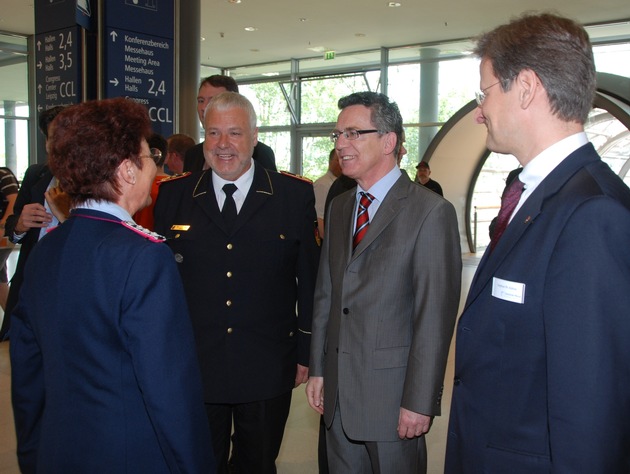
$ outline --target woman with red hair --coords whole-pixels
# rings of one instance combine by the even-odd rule
[[[152,129],[145,107],[123,98],[88,102],[69,107],[57,116],[49,153],[49,166],[70,198],[73,207],[69,219],[51,231],[36,246],[30,256],[18,305],[14,311],[11,331],[12,397],[18,444],[18,458],[22,472],[111,473],[202,473],[215,472],[202,396],[200,377],[184,295],[172,254],[161,237],[136,226],[130,216],[150,202],[149,191],[157,170],[146,140]]]

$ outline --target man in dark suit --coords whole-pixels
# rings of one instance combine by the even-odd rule
[[[14,244],[20,244],[20,251],[15,271],[12,277],[5,311],[5,315],[0,332],[0,340],[6,339],[10,326],[10,315],[17,303],[20,290],[22,283],[25,266],[31,251],[35,245],[45,234],[47,229],[55,226],[66,218],[69,213],[69,204],[66,196],[56,185],[53,175],[46,164],[38,163],[31,166],[27,169],[15,202],[12,215],[8,216],[5,226],[5,234]],[[53,120],[65,107],[58,106],[47,110],[41,113],[38,122],[39,128],[46,139],[48,149],[48,138],[54,130]]]
[[[197,99],[197,110],[200,122],[204,124],[204,112],[210,100],[215,96],[223,92],[229,91],[238,93],[239,91],[237,83],[232,77],[223,75],[212,75],[202,80],[199,89]],[[186,152],[184,164],[184,171],[196,172],[207,168],[207,163],[204,157],[203,142],[194,146]],[[275,171],[277,170],[275,162],[275,155],[272,149],[268,146],[261,142],[257,142],[253,150],[252,158],[261,164],[264,168]]]
[[[414,474],[426,472],[426,447],[424,434],[428,432],[433,416],[439,415],[444,372],[459,301],[461,270],[461,255],[455,210],[451,204],[438,195],[414,183],[397,167],[397,155],[402,142],[402,118],[397,106],[382,94],[362,91],[339,100],[341,112],[332,136],[344,174],[356,180],[358,187],[333,199],[329,209],[315,295],[310,373],[307,391],[308,403],[324,417],[327,428],[326,441],[330,473],[383,473]]]
[[[618,473],[630,471],[630,317],[630,190],[598,155],[584,132],[584,123],[590,111],[595,90],[595,66],[587,32],[571,20],[548,14],[524,16],[481,36],[476,47],[481,73],[476,121],[488,127],[487,146],[492,151],[514,155],[524,168],[506,191],[492,240],[478,267],[457,330],[455,377],[446,455],[446,473]]]
[[[182,276],[194,330],[204,386],[204,396],[220,473],[226,473],[232,424],[238,442],[237,471],[243,473],[276,473],[275,460],[278,454],[290,405],[292,389],[307,380],[313,296],[319,252],[315,238],[316,218],[312,183],[267,170],[251,158],[257,135],[255,111],[247,98],[233,92],[226,92],[215,97],[206,110],[204,151],[210,166],[208,170],[163,184],[155,207],[156,231],[166,235]]]

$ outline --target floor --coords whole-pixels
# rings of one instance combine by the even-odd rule
[[[291,412],[287,423],[283,443],[277,463],[279,474],[317,474],[317,443],[319,424],[319,417],[307,404],[303,385],[294,390]],[[0,474],[19,474],[15,452],[15,438],[10,400],[10,379],[9,342],[1,342],[0,347]],[[443,403],[443,416],[436,418],[427,436],[428,456],[428,474],[441,474],[443,469],[446,434],[452,387],[454,360],[453,342],[452,344],[447,367]],[[464,301],[478,262],[480,255],[465,255],[462,279],[462,293],[460,301],[460,309]]]

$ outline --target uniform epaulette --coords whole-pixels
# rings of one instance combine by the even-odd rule
[[[157,233],[143,227],[131,221],[121,221],[121,224],[127,228],[135,232],[153,242],[160,243],[165,241],[166,239],[165,237]]]
[[[176,174],[164,177],[164,178],[160,180],[157,184],[160,185],[166,182],[168,182],[176,180],[190,176],[193,173],[189,172],[183,172],[185,173]]]
[[[280,171],[281,174],[287,176],[312,184],[314,182],[308,178],[304,176],[295,174],[285,171]]]

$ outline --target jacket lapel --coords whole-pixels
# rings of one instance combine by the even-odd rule
[[[528,198],[509,224],[492,254],[488,247],[481,260],[471,286],[465,307],[466,308],[475,300],[486,286],[497,270],[531,225],[534,225],[537,218],[544,210],[545,202],[557,193],[570,179],[575,173],[591,162],[600,160],[593,147],[590,143],[575,151],[564,160],[546,177]]]
[[[207,170],[202,173],[193,189],[193,200],[208,216],[215,223],[225,231],[225,228],[215,195],[211,176],[212,176],[211,170]]]
[[[272,182],[268,171],[254,161],[254,176],[252,184],[241,209],[237,216],[232,232],[232,234],[236,233],[246,223],[253,218],[260,208],[274,193]]]
[[[348,239],[352,256],[351,261],[359,257],[378,237],[389,225],[400,211],[402,207],[403,200],[407,197],[408,191],[408,185],[411,184],[406,174],[402,174],[389,191],[384,200],[379,207],[378,211],[374,217],[370,222],[368,229],[364,237],[356,248],[352,254],[352,237]],[[355,201],[356,203],[356,196],[353,194]],[[355,215],[352,219],[356,219]]]

